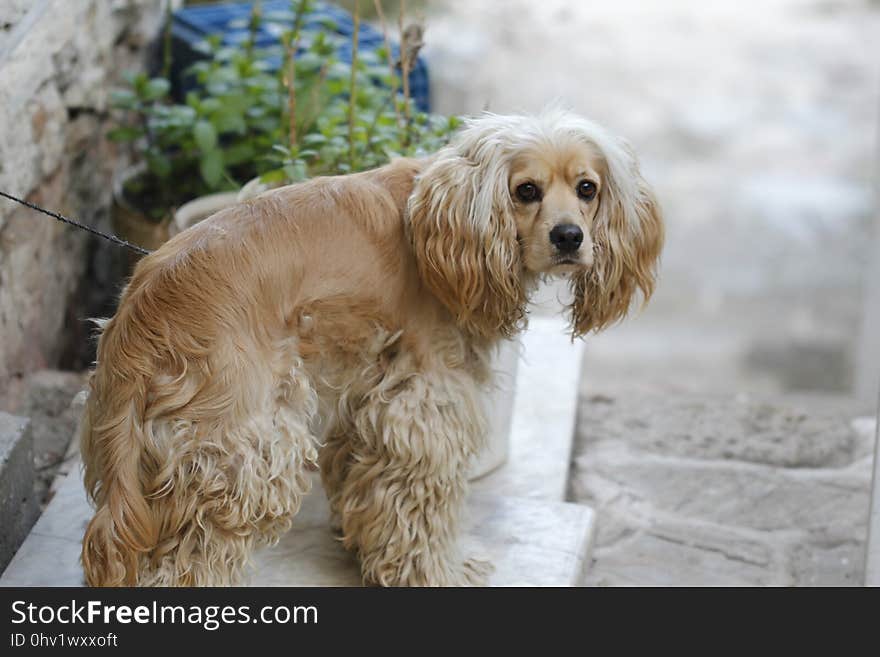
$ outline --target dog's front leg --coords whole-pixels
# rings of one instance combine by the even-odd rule
[[[486,563],[462,557],[458,544],[459,523],[466,492],[468,465],[485,432],[485,425],[472,382],[465,377],[441,377],[413,377],[389,398],[387,390],[376,391],[354,417],[349,465],[345,478],[336,494],[345,546],[359,554],[365,582],[387,586],[448,586],[485,584],[491,567]]]

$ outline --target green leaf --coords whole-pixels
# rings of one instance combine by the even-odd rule
[[[186,105],[177,105],[169,107],[161,106],[161,111],[156,112],[158,116],[164,116],[167,120],[167,125],[171,127],[190,128],[197,117],[197,112],[193,108]]]
[[[110,91],[110,102],[113,107],[124,109],[129,109],[134,108],[137,102],[137,97],[133,91],[121,89]]]
[[[269,183],[284,182],[287,180],[287,175],[283,169],[279,168],[265,172],[260,176],[260,180],[265,183]]]
[[[297,159],[291,164],[286,165],[282,168],[291,182],[297,182],[307,179],[307,173],[306,164],[304,161]]]
[[[200,150],[204,153],[214,150],[217,145],[217,134],[213,125],[209,122],[205,120],[198,120],[193,127],[193,135]]]
[[[167,79],[161,78],[151,78],[145,85],[142,95],[144,99],[152,101],[153,100],[157,100],[166,96],[170,89],[170,83]]]
[[[133,76],[132,82],[134,89],[138,96],[144,97],[146,93],[146,88],[148,81],[147,75],[140,73]]]
[[[116,142],[127,142],[135,140],[143,135],[143,131],[138,128],[128,126],[125,126],[109,130],[106,137],[111,141]]]
[[[227,165],[234,166],[241,163],[253,160],[256,154],[254,146],[248,143],[239,143],[224,150],[224,160]]]
[[[319,146],[324,144],[328,141],[327,137],[322,134],[318,133],[311,133],[303,137],[301,141],[302,141],[303,145],[310,146]]]
[[[216,126],[216,130],[222,133],[232,132],[236,132],[243,135],[247,130],[247,125],[243,117],[240,113],[233,111],[227,111],[223,110],[215,114],[214,119]]]
[[[215,149],[204,152],[199,162],[199,170],[202,177],[206,184],[212,189],[216,188],[222,179],[224,170],[224,165],[222,153]]]
[[[222,109],[223,103],[219,99],[210,97],[205,99],[201,102],[199,106],[202,111],[206,113],[216,112]]]
[[[153,174],[160,178],[166,178],[172,173],[172,165],[170,159],[164,155],[159,153],[152,153],[147,155],[147,163],[150,170]]]

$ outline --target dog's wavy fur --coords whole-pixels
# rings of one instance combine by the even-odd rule
[[[424,160],[402,159],[366,173],[318,179],[272,191],[221,212],[175,237],[138,264],[113,318],[103,323],[81,434],[86,487],[97,509],[83,539],[82,562],[89,585],[224,585],[239,582],[254,547],[275,541],[288,528],[309,486],[308,468],[318,466],[346,547],[358,554],[365,582],[383,585],[458,585],[484,582],[487,565],[464,557],[457,549],[457,521],[465,494],[468,463],[482,443],[486,427],[478,396],[489,383],[492,347],[525,327],[527,296],[545,270],[527,265],[545,245],[544,218],[552,210],[518,206],[510,187],[513,167],[541,158],[551,167],[567,151],[590,153],[601,184],[594,211],[582,211],[592,249],[583,266],[561,268],[572,284],[571,327],[575,337],[607,326],[625,315],[637,290],[647,300],[653,290],[663,231],[659,211],[629,149],[594,123],[556,109],[537,117],[485,115],[469,121],[448,146]]]

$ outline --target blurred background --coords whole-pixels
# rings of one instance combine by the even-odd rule
[[[597,508],[600,527],[589,581],[594,584],[852,584],[861,582],[880,360],[880,238],[876,227],[880,108],[880,2],[873,0],[617,0],[613,3],[566,0],[429,0],[406,3],[406,20],[422,23],[432,112],[445,115],[538,110],[556,101],[601,123],[632,143],[664,209],[668,235],[656,294],[644,311],[586,342],[568,498]],[[0,187],[100,226],[109,226],[110,181],[125,157],[103,138],[108,119],[107,94],[126,69],[144,67],[161,31],[164,2],[153,0],[66,3],[62,12],[52,0],[0,0]],[[91,358],[82,308],[95,315],[111,311],[125,264],[109,265],[112,249],[3,201],[0,212],[0,409],[45,418],[46,437],[36,457],[49,465],[63,455],[73,420],[66,406]],[[535,312],[553,313],[560,287],[545,289]],[[380,3],[396,40],[399,1]],[[360,1],[364,19],[380,29],[373,2]]]
[[[753,2],[683,0],[598,2],[482,2],[478,1],[439,3],[429,19],[426,52],[431,64],[435,109],[440,112],[535,111],[556,98],[628,139],[641,157],[644,174],[656,189],[669,224],[658,294],[639,318],[589,341],[588,377],[614,380],[625,375],[671,388],[765,391],[802,390],[852,392],[860,365],[858,350],[870,260],[874,252],[874,192],[877,176],[880,59],[877,48],[880,3],[863,0],[773,0]]]

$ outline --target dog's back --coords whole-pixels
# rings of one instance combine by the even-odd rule
[[[206,564],[162,564],[162,553],[185,542],[187,527],[203,509],[182,511],[184,484],[205,491],[209,500],[218,495],[262,508],[263,522],[250,528],[273,536],[283,530],[306,485],[299,473],[283,472],[290,482],[277,489],[228,491],[230,471],[240,470],[255,442],[263,452],[278,448],[256,434],[273,432],[272,426],[258,426],[252,434],[237,428],[257,409],[265,409],[285,394],[300,416],[314,416],[319,395],[310,381],[332,379],[335,372],[353,372],[352,362],[363,358],[364,349],[382,349],[380,333],[390,336],[416,317],[420,306],[431,306],[413,283],[419,281],[404,232],[403,213],[420,162],[403,159],[380,169],[351,176],[326,178],[278,189],[219,213],[181,233],[139,263],[113,317],[103,327],[81,435],[86,484],[97,510],[84,538],[82,558],[89,585],[145,584],[144,571],[160,573],[153,582],[204,583],[196,574]],[[286,459],[315,460],[302,439],[290,441],[300,453],[276,454],[265,473],[267,479],[282,473]],[[265,416],[263,423],[287,424],[291,432],[309,433],[302,419]],[[232,517],[227,530],[243,532],[253,521]],[[217,440],[217,454],[207,458],[204,443]],[[301,373],[312,367],[322,375],[306,381]],[[230,499],[212,501],[234,515]],[[334,369],[320,365],[329,352]]]

